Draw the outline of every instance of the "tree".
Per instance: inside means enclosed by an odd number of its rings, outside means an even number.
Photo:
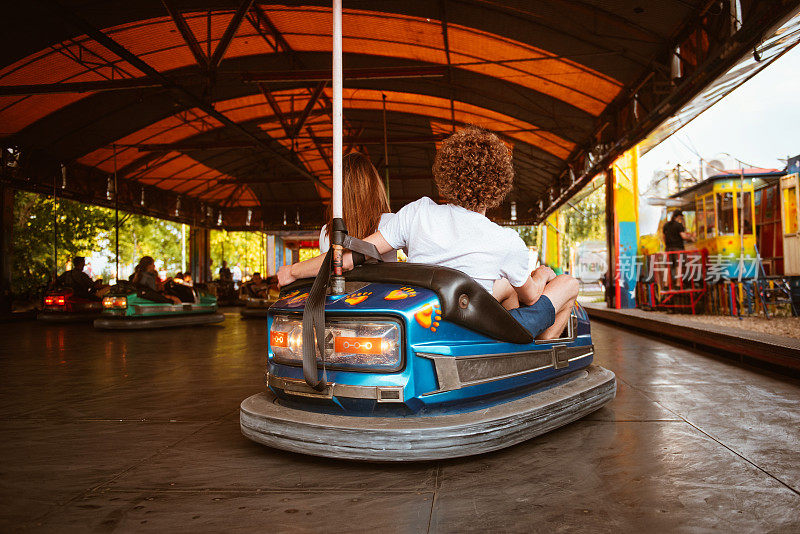
[[[263,270],[266,263],[266,251],[263,239],[263,234],[256,232],[230,232],[223,230],[212,230],[210,234],[210,250],[213,263],[212,275],[215,276],[223,260],[227,262],[230,267],[238,265],[242,271],[243,275]]]
[[[515,226],[514,229],[520,236],[528,247],[534,246],[538,246],[538,237],[537,230],[535,226]]]
[[[106,281],[113,277],[116,254],[115,215],[113,210],[72,201],[20,191],[15,194],[12,290],[16,295],[31,295],[40,287],[47,284],[53,271],[62,272],[67,269],[71,258],[76,255],[87,256],[98,254],[104,255],[110,265],[102,275]],[[144,216],[120,212],[119,250],[120,254],[120,276],[128,275],[142,256],[147,255],[154,257],[157,267],[172,274],[181,268],[181,224]],[[58,235],[57,246],[58,257],[54,264],[54,233]]]
[[[28,294],[47,283],[54,269],[60,272],[66,269],[71,257],[78,255],[88,255],[97,250],[97,236],[113,225],[113,214],[109,210],[63,199],[58,200],[33,193],[17,191],[15,195],[14,208],[12,290],[15,294]],[[58,256],[54,264],[54,219],[56,224],[57,248]]]

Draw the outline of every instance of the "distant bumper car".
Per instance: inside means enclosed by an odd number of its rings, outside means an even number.
[[[251,297],[244,297],[241,299],[244,303],[244,307],[240,313],[243,318],[250,319],[266,319],[268,314],[269,308],[278,300],[273,298],[272,299]]]
[[[45,322],[56,323],[91,321],[99,317],[102,310],[102,304],[99,298],[88,296],[77,295],[72,288],[50,290],[44,295],[42,311],[37,316],[38,320]]]
[[[195,302],[176,304],[159,293],[127,283],[120,283],[112,288],[102,301],[102,313],[94,322],[95,328],[114,330],[133,330],[211,324],[224,321],[224,316],[217,312],[217,302],[215,297],[201,292]]]
[[[311,280],[289,285],[268,312],[269,345],[266,390],[241,402],[240,424],[243,434],[251,440],[276,448],[325,457],[385,462],[431,460],[473,455],[507,447],[562,426],[595,411],[616,397],[615,374],[592,363],[594,352],[587,313],[577,304],[562,338],[538,342],[476,281],[459,271],[430,265],[388,263],[358,267],[346,274],[347,286],[344,295],[324,297],[324,329],[304,331],[303,313],[307,305]],[[323,346],[304,354],[303,345],[315,342]]]

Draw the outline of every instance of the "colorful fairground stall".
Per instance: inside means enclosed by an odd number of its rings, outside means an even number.
[[[638,305],[643,308],[730,315],[773,315],[777,313],[791,313],[797,316],[800,305],[800,261],[797,158],[791,158],[786,170],[764,169],[744,169],[723,172],[672,195],[671,206],[684,212],[686,230],[695,234],[695,242],[686,244],[686,250],[664,252],[662,243],[655,252],[654,240],[648,240],[648,250],[643,250],[644,260],[637,292]]]

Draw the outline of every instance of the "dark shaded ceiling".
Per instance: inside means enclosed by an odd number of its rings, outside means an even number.
[[[3,180],[16,187],[45,191],[100,204],[118,203],[122,208],[196,224],[275,229],[299,219],[302,227],[318,226],[330,194],[331,127],[329,90],[331,11],[327,2],[218,2],[178,0],[124,2],[35,0],[3,7],[7,24],[0,40],[0,141],[4,146]],[[551,0],[539,1],[348,1],[344,4],[345,148],[365,151],[389,181],[393,210],[423,195],[437,196],[429,173],[438,141],[465,124],[478,124],[496,132],[513,148],[517,182],[506,202],[491,214],[499,222],[510,222],[510,202],[516,202],[519,223],[536,223],[753,47],[761,35],[797,9],[799,1],[742,2],[738,13],[733,2],[685,0],[656,2]],[[384,119],[388,154],[384,156]]]

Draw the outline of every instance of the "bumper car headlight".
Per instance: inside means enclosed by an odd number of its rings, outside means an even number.
[[[326,363],[329,367],[372,371],[377,370],[390,371],[397,370],[401,363],[400,329],[397,323],[390,321],[372,320],[366,321],[333,319],[326,322],[325,331]],[[275,315],[270,328],[270,348],[276,362],[302,366],[302,319]]]
[[[104,297],[102,303],[104,309],[123,309],[127,308],[127,297]]]

